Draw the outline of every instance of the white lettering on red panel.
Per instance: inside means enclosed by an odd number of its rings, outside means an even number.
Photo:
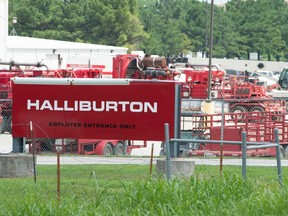
[[[33,100],[27,99],[27,110],[37,110],[42,111],[40,110],[61,111],[83,111],[106,112],[127,112],[127,111],[136,113],[145,112],[157,113],[157,102],[149,103],[151,102],[129,101],[78,101],[70,102],[66,100],[59,102],[57,99],[52,102],[48,100],[39,101],[41,100]]]

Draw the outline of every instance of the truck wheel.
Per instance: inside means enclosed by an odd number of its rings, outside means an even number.
[[[53,152],[53,151],[55,147],[55,140],[57,139],[52,139],[52,138],[50,139],[43,139],[41,143],[41,151],[48,151]]]
[[[286,152],[283,146],[281,144],[280,149],[280,158],[283,159],[287,157],[286,154]]]
[[[114,155],[125,155],[125,147],[123,143],[119,142],[119,144],[118,142],[114,148]]]
[[[252,107],[249,111],[252,117],[252,119],[250,119],[250,122],[259,122],[254,118],[253,120],[253,116],[257,116],[255,117],[259,116],[259,112],[260,114],[262,117],[264,113],[263,112],[265,111],[263,107],[259,106],[254,106],[256,107]],[[261,117],[260,118],[260,122],[258,123],[264,122],[265,119],[261,119]],[[261,113],[262,113],[263,113],[262,116]]]
[[[1,134],[5,132],[3,130],[4,124],[4,122],[2,122],[0,125],[0,132]],[[5,120],[1,120],[3,121]]]
[[[164,140],[162,143],[161,141],[161,149],[159,153],[160,158],[161,156],[163,156],[161,157],[166,156],[166,152],[165,148],[166,148]]]
[[[231,116],[233,119],[243,120],[245,117],[245,115],[239,113],[247,113],[248,111],[249,110],[244,107],[240,106],[236,106],[232,108],[231,111],[231,112],[235,114]]]
[[[103,151],[103,155],[106,156],[112,156],[113,154],[113,149],[111,144],[107,143],[104,148]]]
[[[11,135],[12,131],[12,117],[11,115],[8,119],[7,124],[7,133],[8,131]]]
[[[283,158],[288,158],[288,145],[281,146],[283,149]],[[281,147],[280,150],[281,152]]]
[[[265,111],[263,107],[259,106],[254,106],[256,107],[252,107],[250,110],[250,112],[264,112]]]
[[[2,129],[1,133],[9,132],[10,134],[12,131],[12,124],[11,126],[12,122],[12,116],[3,116]]]
[[[166,156],[165,150],[163,149],[161,149],[159,155],[161,157]]]

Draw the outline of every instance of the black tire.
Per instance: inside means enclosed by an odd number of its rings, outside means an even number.
[[[288,158],[288,145],[283,145],[285,146],[281,146],[283,149],[283,156],[284,158]],[[280,147],[280,152],[281,152],[281,148]]]
[[[102,155],[107,156],[112,156],[113,154],[113,148],[111,144],[109,143],[107,143],[103,149]]]
[[[2,128],[1,133],[3,133],[7,132],[11,134],[12,130],[12,116],[8,116],[10,115],[6,116],[4,114],[2,121]]]
[[[163,142],[161,142],[161,149],[159,153],[160,158],[161,157],[166,156],[166,144],[163,140]]]
[[[119,144],[118,142],[114,148],[114,155],[125,155],[125,147],[123,143],[119,142]]]
[[[251,112],[264,112],[265,111],[263,107],[259,106],[255,106],[251,108],[250,111]]]
[[[3,126],[4,128],[4,121],[3,123],[4,119],[3,117],[2,119],[2,123],[0,125],[0,132],[1,134],[4,133],[3,128],[4,130]]]
[[[51,139],[53,138],[49,139],[43,139],[41,143],[41,151],[46,151],[53,152],[55,148],[55,139]]]
[[[6,127],[7,119],[8,116],[3,116],[2,119],[2,129],[1,133],[5,133],[7,131]]]
[[[264,114],[265,109],[263,107],[259,106],[256,106],[252,107],[249,111],[251,116],[250,121],[250,122],[259,122],[260,123],[265,121],[264,117],[262,118],[260,117],[264,115]],[[259,120],[259,121],[256,120],[255,117],[255,116],[259,116],[258,112],[259,113],[264,113],[262,114],[260,115]],[[254,120],[253,118],[254,115]]]
[[[186,149],[181,152],[180,153],[180,157],[188,157],[190,152],[190,151]]]
[[[240,106],[236,106],[232,108],[231,107],[231,112],[235,114],[231,116],[234,120],[237,115],[237,119],[239,120],[243,120],[245,117],[245,115],[241,114],[237,114],[240,113],[247,113],[248,111],[248,109],[244,107]]]
[[[11,115],[8,119],[7,124],[7,132],[11,134],[12,134],[12,117]]]
[[[161,157],[166,156],[165,150],[163,149],[161,149],[159,155]]]
[[[283,146],[280,146],[280,158],[283,159],[287,157],[287,152]],[[286,149],[287,149],[287,148],[286,147]]]

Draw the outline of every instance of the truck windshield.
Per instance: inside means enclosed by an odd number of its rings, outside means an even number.
[[[288,89],[288,68],[284,68],[281,73],[279,79],[278,83],[279,83],[280,86],[284,89]]]

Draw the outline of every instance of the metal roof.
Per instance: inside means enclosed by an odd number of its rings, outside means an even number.
[[[110,46],[93,44],[74,42],[47,39],[16,36],[8,36],[7,39],[7,48],[10,49],[63,49],[87,49],[94,50],[92,49],[102,50],[100,49],[107,50],[107,49],[114,50],[128,50],[128,48],[122,47]]]

